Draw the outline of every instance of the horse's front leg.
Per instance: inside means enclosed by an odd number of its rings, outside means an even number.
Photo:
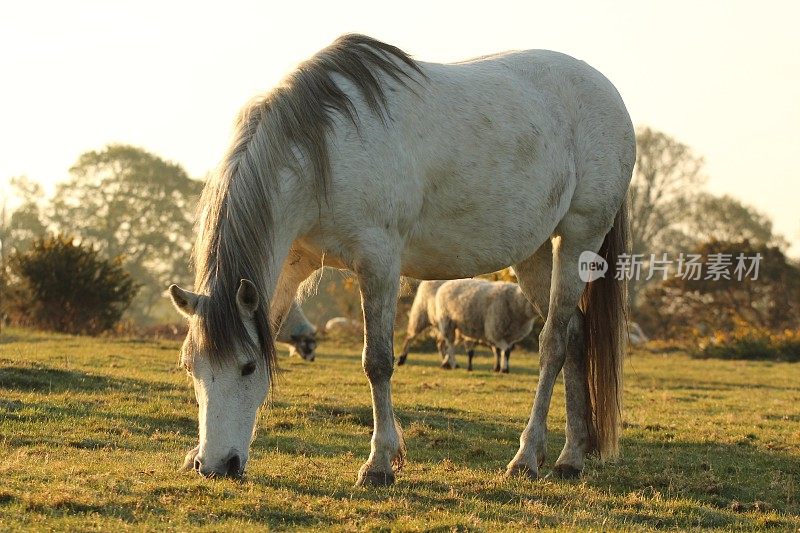
[[[360,286],[364,321],[364,345],[362,363],[370,384],[373,409],[373,431],[370,456],[358,473],[357,485],[391,485],[395,479],[395,472],[402,467],[405,451],[401,430],[394,416],[391,394],[391,378],[393,371],[393,329],[399,285],[399,265],[394,264],[389,267],[383,262],[362,262],[356,270]]]
[[[270,320],[274,335],[276,335],[286,317],[298,290],[299,285],[320,267],[320,262],[299,252],[293,248],[290,252],[283,264],[272,295],[270,311]]]

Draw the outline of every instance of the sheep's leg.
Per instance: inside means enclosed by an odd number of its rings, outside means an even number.
[[[442,359],[441,368],[446,369],[452,369],[456,368],[455,353],[456,329],[455,324],[445,317],[439,320],[439,329],[445,348],[444,358]]]
[[[503,352],[503,360],[502,365],[501,372],[505,373],[509,373],[510,369],[509,366],[509,362],[510,358],[511,348],[506,348]]]
[[[445,340],[441,337],[437,337],[436,342],[437,350],[442,358],[444,358],[446,354],[446,349],[447,345]]]
[[[463,340],[463,344],[468,358],[468,366],[467,370],[472,372],[473,368],[473,360],[475,349],[475,342],[468,340]]]
[[[500,372],[501,368],[501,359],[502,351],[497,346],[492,346],[492,350],[494,355],[494,363],[493,372]]]
[[[436,342],[438,351],[440,355],[442,362],[446,361],[447,353],[447,343],[444,338],[438,336]]]
[[[402,347],[397,363],[398,366],[402,366],[405,362],[409,353],[410,345],[413,340],[416,336],[407,335]]]

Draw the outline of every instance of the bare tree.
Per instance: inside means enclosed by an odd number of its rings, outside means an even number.
[[[647,127],[637,128],[637,156],[628,198],[631,242],[633,254],[642,254],[646,262],[651,253],[660,254],[666,252],[673,253],[691,246],[695,241],[685,230],[685,222],[691,211],[691,207],[704,181],[702,174],[703,160],[694,154],[688,146],[663,133]],[[629,286],[631,305],[635,308],[638,303],[638,295],[644,282],[635,280]]]
[[[704,180],[702,174],[703,160],[694,154],[688,146],[663,133],[647,127],[637,129],[637,154],[633,177],[629,193],[630,225],[633,252],[645,254],[674,250],[673,243],[683,233],[679,226],[686,218]]]
[[[8,255],[12,249],[19,250],[25,250],[33,240],[43,236],[47,230],[41,205],[44,198],[44,192],[40,184],[23,176],[11,178],[10,183],[16,197],[21,200],[21,204],[9,214],[4,222],[3,235],[3,245],[5,249],[5,254]]]
[[[0,211],[0,333],[2,330],[5,319],[5,306],[7,290],[7,269],[8,237],[9,233],[7,215],[7,205],[4,197]]]
[[[755,245],[762,245],[776,246],[785,250],[789,243],[781,236],[774,233],[772,220],[767,215],[731,196],[716,196],[706,193],[700,193],[690,207],[689,216],[685,222],[685,232],[699,243],[715,241],[730,242],[747,241]]]

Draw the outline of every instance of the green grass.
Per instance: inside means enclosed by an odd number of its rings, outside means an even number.
[[[371,420],[368,387],[357,348],[322,344],[315,364],[281,357],[282,376],[271,407],[263,409],[245,481],[211,480],[176,470],[196,438],[196,406],[187,376],[176,368],[177,343],[113,339],[90,339],[7,329],[0,338],[0,529],[117,530],[234,530],[247,527],[279,529],[519,530],[535,527],[607,530],[707,529],[711,530],[800,529],[800,364],[695,359],[680,355],[633,354],[626,367],[623,456],[609,465],[590,459],[580,481],[504,479],[504,467],[516,451],[519,434],[530,410],[537,369],[535,354],[514,352],[511,375],[491,374],[489,354],[476,357],[476,372],[438,370],[437,355],[412,353],[406,366],[398,368],[393,381],[396,410],[405,431],[409,461],[393,488],[354,488],[356,471],[368,455]],[[547,473],[563,444],[564,404],[560,383],[551,410]]]

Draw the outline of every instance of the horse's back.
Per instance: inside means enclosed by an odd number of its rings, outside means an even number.
[[[626,136],[633,137],[629,118],[616,90],[603,76],[583,62],[556,52],[534,50],[500,54],[474,61],[455,64],[418,63],[426,78],[411,72],[416,81],[404,88],[387,79],[386,121],[375,116],[356,92],[353,98],[361,125],[358,129],[343,122],[333,136],[331,156],[335,166],[334,202],[337,209],[331,219],[347,236],[362,230],[365,220],[376,228],[385,227],[398,235],[403,274],[420,279],[462,278],[503,268],[529,257],[553,232],[570,207],[584,163],[598,159],[595,150],[604,153],[600,159],[627,160]],[[619,176],[606,177],[619,183],[606,187],[618,192],[627,186]],[[610,198],[608,210],[616,210],[617,198]]]

